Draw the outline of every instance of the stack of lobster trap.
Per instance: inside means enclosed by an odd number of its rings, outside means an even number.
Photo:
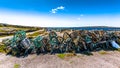
[[[73,51],[77,53],[80,53],[84,51],[94,51],[98,49],[114,49],[112,48],[116,49],[120,48],[119,43],[120,45],[120,33],[105,31],[92,31],[82,30],[84,31],[80,30],[75,30],[77,31],[73,31],[70,33],[65,32],[64,31],[63,36],[58,36],[56,32],[52,31],[50,31],[48,36],[47,37],[45,36],[38,36],[34,38],[30,39],[26,37],[26,32],[24,31],[20,31],[16,32],[12,38],[3,40],[3,45],[4,43],[6,47],[5,50],[7,53],[8,54],[13,54],[17,56],[29,56],[27,55],[33,53],[40,54],[44,54],[48,53],[52,54],[59,53],[64,53],[73,52]]]

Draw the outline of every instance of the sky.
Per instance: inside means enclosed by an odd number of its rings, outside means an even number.
[[[111,26],[120,27],[120,0],[0,0],[0,23],[6,23],[16,25],[37,26],[46,27],[73,27],[90,26]]]

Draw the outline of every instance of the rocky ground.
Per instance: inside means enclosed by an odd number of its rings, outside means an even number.
[[[24,58],[20,58],[14,57],[9,55],[9,56],[4,55],[6,54],[0,54],[0,68],[120,68],[120,52],[116,51],[108,51],[103,53],[97,52],[93,52],[93,55],[89,56],[81,54],[76,54],[78,55],[73,57],[67,58],[62,59],[56,55],[48,55],[50,54],[42,55],[38,55],[38,56],[34,54],[30,55],[29,56]]]

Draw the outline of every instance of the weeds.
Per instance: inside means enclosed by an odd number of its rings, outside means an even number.
[[[5,53],[4,49],[5,49],[6,46],[2,44],[0,44],[0,53]]]
[[[67,54],[57,54],[58,57],[62,59],[64,59],[66,55]]]
[[[69,53],[67,54],[57,54],[58,57],[62,59],[64,59],[66,56],[66,58],[69,57],[73,57],[77,55],[73,53]]]
[[[30,37],[39,36],[39,35],[44,33],[44,31],[37,31],[33,33],[28,35]]]
[[[119,52],[120,52],[120,48],[116,50],[118,51]]]
[[[14,68],[20,68],[20,64],[14,64]]]
[[[100,51],[97,53],[104,55],[105,54],[109,54],[105,51]]]

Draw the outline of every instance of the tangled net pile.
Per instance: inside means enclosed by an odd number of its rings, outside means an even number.
[[[58,36],[56,32],[52,31],[50,31],[48,36],[38,36],[32,39],[26,37],[26,32],[24,31],[19,31],[14,34],[13,38],[9,39],[6,39],[2,41],[5,45],[6,46],[5,50],[7,53],[8,54],[15,54],[17,56],[29,56],[27,55],[33,53],[40,54],[44,54],[48,53],[52,54],[59,53],[67,53],[75,51],[73,52],[78,53],[80,53],[84,51],[89,51],[89,52],[101,49],[116,49],[120,48],[119,43],[120,45],[120,33],[116,32],[102,31],[89,31],[75,30],[77,31],[73,31],[70,33],[64,32],[63,36]]]

